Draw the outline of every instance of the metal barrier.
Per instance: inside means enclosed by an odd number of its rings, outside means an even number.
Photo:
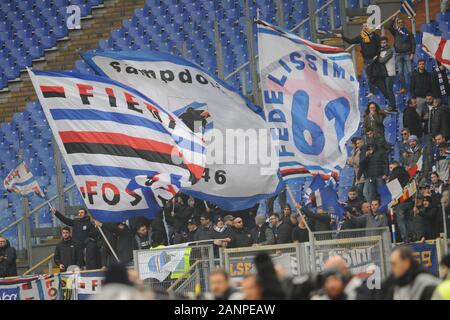
[[[306,270],[301,270],[302,264],[299,262],[304,259],[300,244],[296,243],[291,244],[273,245],[249,247],[226,249],[222,249],[222,264],[229,273],[232,278],[240,278],[254,271],[254,257],[261,252],[266,252],[271,257],[274,262],[283,266],[287,275],[291,275],[293,276],[303,274]]]
[[[238,279],[254,271],[254,257],[261,252],[265,252],[270,255],[274,263],[282,265],[288,275],[292,276],[309,274],[322,271],[324,262],[331,256],[340,255],[345,259],[351,271],[355,274],[366,272],[369,266],[378,266],[382,277],[386,277],[389,272],[389,257],[391,250],[390,230],[387,228],[359,229],[310,233],[310,242],[278,245],[225,249],[221,249],[222,264],[233,278]]]
[[[161,291],[188,296],[195,292],[197,286],[200,293],[206,292],[208,288],[208,274],[215,268],[214,259],[213,244],[206,245],[194,245],[184,246],[178,245],[158,248],[154,248],[149,250],[134,250],[134,266],[145,286],[156,291]]]
[[[335,255],[340,255],[345,259],[351,271],[355,274],[366,272],[369,266],[378,266],[382,277],[386,277],[389,272],[389,258],[392,246],[390,232],[387,226],[382,228],[356,229],[335,231],[315,232],[310,233],[310,242],[302,244],[305,256],[310,258],[309,265],[312,272],[321,272],[324,264],[329,257]],[[303,268],[308,267],[306,262]]]

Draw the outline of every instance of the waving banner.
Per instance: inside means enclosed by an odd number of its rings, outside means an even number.
[[[443,38],[445,37],[437,36],[428,32],[423,32],[422,41],[422,47],[424,51],[434,59],[438,61],[450,71],[450,40]]]
[[[31,193],[35,193],[41,197],[45,196],[43,192],[26,163],[22,161],[15,169],[11,170],[7,177],[5,178],[3,183],[6,190],[17,193],[21,195],[26,195]]]
[[[278,161],[267,124],[261,108],[255,106],[247,99],[221,80],[211,75],[195,64],[181,58],[158,52],[89,52],[83,54],[83,58],[99,74],[133,87],[137,89],[158,103],[165,106],[184,121],[192,130],[203,132],[207,150],[205,174],[199,182],[192,186],[181,189],[185,193],[219,205],[222,209],[234,211],[249,208],[259,201],[278,193],[282,184],[278,176]]]
[[[68,72],[29,71],[32,81],[51,129],[88,209],[97,220],[105,222],[114,222],[123,221],[133,216],[144,216],[151,218],[160,211],[161,197],[166,196],[165,200],[170,200],[178,188],[187,185],[191,185],[200,179],[204,172],[205,148],[202,138],[191,131],[178,117],[162,108],[157,104],[136,90],[106,78]],[[158,191],[150,188],[157,181]],[[163,178],[167,181],[165,186],[160,182]],[[161,193],[161,188],[171,191]],[[136,179],[141,183],[137,186]]]
[[[360,118],[358,106],[358,84],[350,54],[338,48],[311,43],[289,32],[265,22],[258,20],[258,40],[260,73],[264,104],[268,122],[273,130],[273,134],[279,141],[280,172],[285,180],[302,178],[306,174],[311,173],[330,174],[344,166],[347,156],[345,143],[357,130]]]

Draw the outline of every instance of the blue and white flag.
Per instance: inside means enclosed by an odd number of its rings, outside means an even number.
[[[134,216],[145,216],[152,219],[161,209],[162,197],[166,201],[171,200],[178,187],[194,184],[203,176],[206,150],[202,137],[194,133],[175,115],[167,111],[152,100],[136,90],[110,79],[82,74],[67,72],[30,71],[30,76],[46,117],[60,149],[87,207],[95,219],[104,222],[114,222],[123,221]]]
[[[32,193],[34,193],[43,198],[45,196],[37,181],[35,179],[32,173],[28,167],[25,162],[21,162],[15,169],[11,170],[5,179],[4,178],[3,184],[6,190],[17,193],[21,195],[26,195]]]
[[[332,216],[335,216],[335,220],[338,221],[342,219],[344,215],[345,211],[341,204],[340,204],[338,200],[338,196],[335,190],[330,186],[326,186],[315,191],[316,203],[317,207],[321,207]]]
[[[224,82],[193,63],[179,57],[164,53],[148,51],[139,52],[90,52],[82,54],[86,62],[99,74],[133,87],[167,108],[184,121],[194,131],[203,133],[207,150],[205,173],[200,181],[193,186],[182,188],[182,192],[218,205],[222,209],[232,211],[249,208],[259,201],[278,194],[282,187],[282,182],[278,174],[278,161],[267,123],[262,109],[252,104],[248,99]]]
[[[412,18],[416,16],[416,14],[414,6],[411,0],[403,0],[402,4],[401,5],[400,11],[408,15],[408,17]]]
[[[360,118],[358,103],[359,86],[350,54],[339,48],[309,42],[283,29],[258,19],[258,44],[261,85],[266,116],[275,136],[279,141],[280,172],[285,180],[301,179],[310,173],[330,174],[344,166],[347,158],[345,143],[357,130]]]

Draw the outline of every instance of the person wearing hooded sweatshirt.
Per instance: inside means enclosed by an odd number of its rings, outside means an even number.
[[[381,286],[382,293],[381,297],[385,300],[430,300],[436,288],[440,282],[440,280],[430,273],[417,262],[410,247],[404,245],[393,248],[390,259],[391,269],[391,274]]]
[[[266,217],[263,215],[257,215],[255,218],[255,224],[256,224],[255,228],[253,228],[251,232],[254,245],[271,245],[276,243],[275,235],[272,229],[267,225],[266,221]]]
[[[16,257],[16,250],[12,247],[7,239],[1,236],[0,237],[0,278],[3,277],[17,276]]]

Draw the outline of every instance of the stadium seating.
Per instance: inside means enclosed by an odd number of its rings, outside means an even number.
[[[224,71],[226,76],[250,59],[247,47],[246,25],[243,0],[203,0],[199,1],[179,0],[147,0],[143,8],[137,9],[131,19],[123,19],[121,28],[111,31],[109,39],[99,41],[98,48],[102,50],[157,50],[184,56],[204,67],[210,72],[217,73],[216,51],[213,21],[217,20],[224,59]],[[102,0],[27,0],[21,1],[3,0],[0,7],[0,89],[8,86],[8,81],[16,79],[24,68],[32,65],[33,60],[43,58],[45,50],[55,46],[56,41],[68,35],[68,31],[64,23],[65,7],[69,4],[80,4],[82,16],[89,15],[92,7],[101,4]],[[52,134],[38,101],[27,102],[24,112],[16,113],[10,123],[2,123],[0,127],[0,174],[5,177],[18,163],[18,150],[23,149],[23,157],[45,191],[52,197],[56,192],[55,167],[53,156]],[[282,2],[285,26],[290,29],[297,25],[308,16],[308,0],[287,0]],[[18,197],[5,192],[0,197],[0,228],[14,221],[22,212]],[[401,125],[398,115],[391,115],[385,120],[387,141],[394,145],[393,157],[398,158],[398,142]],[[426,31],[450,37],[449,23],[450,16],[449,11],[437,15],[435,21],[420,27],[421,32]],[[251,18],[255,18],[258,10],[261,18],[275,23],[276,11],[271,0],[256,0],[249,10]],[[246,67],[243,74],[237,74],[227,80],[232,86],[251,91],[250,69]],[[338,193],[341,200],[345,199],[352,180],[352,169],[346,166],[341,173]],[[364,111],[367,105],[367,79],[364,74],[360,80],[360,111]],[[331,27],[329,14],[319,14],[318,22],[321,30],[328,31]],[[46,207],[37,214],[41,225],[50,225],[52,220]],[[418,34],[416,61],[420,58],[426,58],[429,69],[434,62],[420,48],[420,34]],[[93,70],[84,62],[80,60],[75,62],[74,70],[83,73],[94,74]],[[79,204],[83,202],[76,189],[70,196],[66,195],[65,204]],[[293,184],[291,188],[298,198],[310,183],[309,182]],[[74,183],[65,163],[63,178],[65,186]],[[309,24],[305,23],[299,32],[304,38],[310,38]],[[17,244],[17,227],[7,233],[13,244]],[[406,100],[406,95],[399,95],[396,100],[401,111]],[[359,7],[360,0],[347,0],[348,8]],[[336,3],[334,10],[335,21],[340,21],[341,11]],[[372,100],[384,107],[384,98],[377,94]],[[29,200],[32,207],[41,201],[33,195]],[[318,6],[324,5],[325,0],[316,0]],[[398,78],[394,89],[399,90]],[[275,209],[279,211],[279,205],[275,202]],[[264,201],[259,210],[264,210]],[[354,135],[362,135],[360,130]]]
[[[45,49],[49,49],[55,46],[57,40],[68,36],[68,30],[65,22],[67,16],[66,7],[71,4],[80,5],[81,16],[85,17],[89,15],[92,7],[100,4],[104,1],[96,0],[57,0],[53,1],[47,0],[2,0],[0,7],[0,73],[2,76],[0,79],[0,89],[7,87],[7,81],[18,78],[22,70],[32,65],[32,61],[43,57]]]

